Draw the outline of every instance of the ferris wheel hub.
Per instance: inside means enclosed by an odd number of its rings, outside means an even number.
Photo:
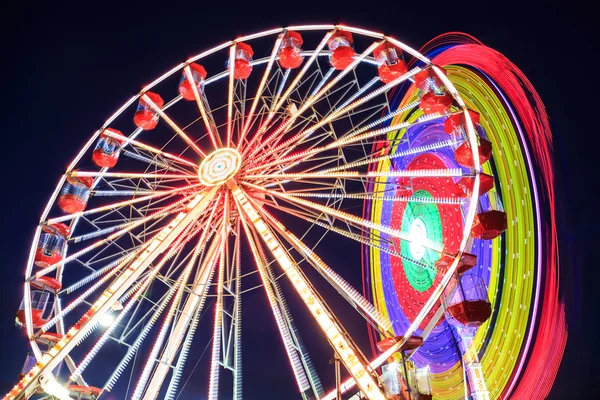
[[[215,186],[224,184],[237,174],[241,165],[241,155],[235,148],[220,148],[209,154],[201,163],[199,167],[198,174],[201,183],[207,186]]]

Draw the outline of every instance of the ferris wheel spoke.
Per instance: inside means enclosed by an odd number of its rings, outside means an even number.
[[[227,114],[226,143],[225,143],[228,148],[232,142],[233,119],[234,98],[235,80],[235,66],[235,56],[237,45],[238,44],[234,43],[229,47],[229,57],[228,66],[229,70],[228,77],[228,91]]]
[[[184,68],[184,72],[192,90],[200,113],[209,137],[214,148],[217,149],[221,145],[221,141],[218,132],[217,128],[209,108],[205,105],[206,99],[204,92],[200,92],[195,84],[190,66],[186,65]]]
[[[302,254],[306,257],[306,259],[330,284],[358,310],[360,309],[366,316],[375,322],[382,332],[386,333],[390,331],[391,327],[391,322],[376,310],[374,306],[370,303],[351,286],[306,245],[273,216],[264,210],[257,208],[278,232],[283,237]]]
[[[395,195],[393,190],[391,194],[386,194],[382,192],[350,193],[343,194],[335,193],[305,193],[298,191],[287,191],[287,193],[296,197],[305,198],[336,199],[348,199],[371,200],[391,202],[408,202],[422,204],[451,204],[458,205],[465,204],[468,200],[452,197],[430,197],[408,196],[401,196]]]
[[[329,168],[322,171],[323,172],[332,172],[341,171],[362,166],[374,164],[383,161],[389,161],[411,155],[419,154],[439,149],[450,147],[455,144],[453,140],[448,140],[446,141],[441,141],[434,144],[414,147],[404,151],[399,151],[380,156],[371,157],[374,155],[372,154],[368,154],[358,160],[335,167]]]
[[[123,357],[109,378],[104,385],[104,390],[110,391],[114,386],[129,363],[137,352],[149,333],[153,326],[163,313],[169,303],[170,300],[175,292],[175,287],[171,287],[153,308],[148,312],[151,316],[144,326]]]
[[[187,134],[172,120],[168,116],[146,93],[140,98],[145,102],[157,113],[158,113],[163,120],[168,123],[175,132],[197,153],[200,157],[205,158],[206,154],[197,146],[195,142],[191,140]],[[192,85],[193,88],[196,85]]]
[[[209,385],[208,400],[218,400],[219,376],[221,352],[223,314],[223,293],[225,277],[225,270],[227,267],[227,251],[228,253],[227,239],[229,227],[229,212],[228,208],[229,202],[229,193],[226,191],[223,212],[222,226],[220,234],[221,238],[219,253],[219,265],[214,323],[213,330]]]
[[[155,192],[151,194],[133,199],[107,205],[88,210],[50,219],[46,221],[48,225],[80,218],[83,216],[88,216],[99,213],[112,210],[142,202],[182,192],[190,191],[195,188],[199,188],[203,186],[202,184],[195,184],[170,190]],[[193,195],[191,194],[186,197],[190,199]]]
[[[68,378],[72,381],[76,380],[81,377],[81,375],[106,342],[110,339],[113,332],[133,308],[147,289],[152,281],[152,275],[145,278],[141,286],[137,290],[135,294],[130,298],[124,308],[120,312],[113,322],[103,333],[85,357],[77,366],[75,370],[71,372],[71,376]],[[154,271],[158,272],[158,268]]]
[[[373,178],[412,177],[460,177],[465,176],[460,168],[452,168],[448,169],[419,169],[395,170],[387,172],[371,171],[366,172],[354,171],[326,172],[283,173],[275,175],[269,174],[257,174],[247,175],[243,178],[250,179],[281,180],[286,181],[293,181],[307,179],[352,179],[363,180]]]
[[[201,299],[201,302],[197,306],[181,349],[170,381],[164,398],[166,400],[174,400],[176,399],[175,395],[178,389],[180,380],[188,355],[201,315],[206,296],[206,292]],[[211,277],[207,283],[207,291],[210,284]],[[214,261],[212,270],[214,271]]]
[[[299,391],[302,393],[310,389],[310,385],[302,366],[298,352],[294,345],[289,328],[285,322],[268,274],[265,260],[260,251],[260,247],[256,243],[254,237],[254,231],[251,231],[246,220],[242,218],[242,224],[255,261],[264,288],[274,317],[289,361],[293,371]],[[236,197],[236,204],[240,214],[244,213]]]
[[[158,335],[154,342],[151,352],[149,354],[145,365],[131,399],[138,400],[142,398],[147,399],[152,399],[156,398],[164,377],[162,374],[156,375],[159,379],[153,380],[154,384],[146,385],[167,336],[167,332],[178,309],[179,304],[182,299],[188,281],[196,262],[198,256],[204,247],[206,243],[199,240],[193,255],[175,284],[176,292],[162,325]],[[185,326],[177,326],[179,331],[170,332],[172,335],[179,336],[185,328]],[[164,350],[165,352],[169,351],[169,343]],[[169,339],[168,343],[172,341]]]
[[[132,137],[126,138],[123,142],[123,147],[130,145],[147,151],[158,155],[166,159],[172,160],[178,163],[185,165],[189,167],[197,168],[197,163],[192,162],[179,156],[174,155],[144,143],[138,140],[133,139],[133,135]],[[121,137],[106,129],[104,132],[105,135],[114,139],[121,139]]]
[[[409,262],[425,270],[436,272],[433,268],[419,261],[404,255],[397,251],[397,245],[392,241],[379,235],[377,231],[367,230],[360,227],[356,227],[359,233],[353,232],[350,228],[351,224],[347,224],[346,228],[341,228],[333,225],[331,221],[324,221],[320,219],[312,217],[278,206],[273,207],[284,211],[296,217],[334,233],[341,235],[369,247]],[[262,211],[269,217],[269,215],[263,207]]]
[[[36,390],[37,380],[48,371],[52,371],[64,358],[76,344],[82,340],[96,327],[98,322],[119,299],[147,268],[155,258],[165,251],[190,222],[203,212],[216,193],[217,188],[213,188],[198,195],[187,205],[187,210],[177,215],[171,224],[167,226],[149,242],[148,250],[137,257],[109,287],[100,298],[96,300],[90,309],[74,326],[70,328],[65,337],[50,349],[45,358],[35,366],[31,372],[21,379],[19,392],[26,394]]]
[[[187,174],[163,174],[141,173],[133,173],[125,172],[121,173],[117,172],[87,171],[74,171],[70,174],[75,177],[91,177],[114,178],[127,178],[134,179],[138,178],[153,179],[197,179],[197,175]]]
[[[427,315],[440,300],[443,292],[456,272],[458,265],[458,257],[452,265],[445,273],[437,287],[433,290],[432,294],[414,319],[411,324],[396,343],[377,357],[370,363],[370,367],[374,370],[380,367],[391,356],[398,351],[401,347],[414,333],[419,327]],[[356,381],[352,377],[341,384],[341,392],[344,393],[356,386]],[[334,400],[337,395],[337,391],[332,391],[322,398],[322,400]]]
[[[131,159],[145,163],[154,168],[155,172],[162,171],[167,171],[177,173],[191,174],[190,170],[174,163],[165,162],[158,159],[158,157],[153,157],[143,154],[139,151],[133,152],[128,150],[124,150],[120,153],[124,156]]]
[[[66,294],[70,294],[91,282],[108,272],[119,265],[125,263],[133,254],[137,254],[144,245],[140,245],[142,246],[137,246],[131,249],[116,260],[113,261],[101,268],[91,273],[87,276],[77,281],[71,285],[67,287],[62,289],[59,294],[65,293]],[[102,259],[97,262],[101,263]]]
[[[64,317],[82,303],[96,291],[102,287],[121,270],[123,266],[147,249],[151,242],[147,242],[133,250],[98,271],[93,273],[76,284],[68,288],[68,294],[93,281],[107,272],[107,274],[73,301],[59,313],[42,327],[42,331],[46,331],[58,322],[62,321]],[[185,235],[192,225],[188,225],[182,232],[182,234],[174,241],[165,255],[155,268],[156,272],[175,254],[179,254],[178,251],[182,249],[186,242],[198,232],[198,230],[189,237]]]
[[[215,215],[216,206],[211,213],[202,235],[199,240],[193,257],[189,262],[191,267],[201,253],[203,260],[201,264],[192,286],[192,291],[186,300],[185,304],[175,325],[169,336],[167,343],[152,375],[152,378],[145,390],[144,400],[155,399],[158,395],[163,382],[171,368],[170,367],[176,355],[180,345],[183,340],[190,323],[192,316],[196,313],[196,309],[202,309],[210,284],[213,275],[219,242],[216,238],[205,253],[208,235],[212,221]]]
[[[381,389],[382,385],[377,376],[372,374],[368,368],[363,356],[332,313],[307,281],[298,268],[298,266],[283,249],[283,247],[271,232],[266,223],[244,193],[239,187],[233,187],[233,193],[246,216],[254,226],[263,241],[286,274],[288,278],[326,336],[330,344],[348,371],[357,381],[361,389],[368,399],[386,399]]]
[[[283,37],[283,33],[278,36],[278,37],[274,45],[262,78],[258,87],[250,109],[242,128],[237,147],[239,151],[243,143],[249,129],[252,126],[254,114],[262,98],[263,92],[274,63],[277,57]]]
[[[433,120],[454,115],[452,113],[448,114],[438,114],[421,118],[414,122],[403,122],[386,127],[356,135],[346,135],[327,145],[300,152],[296,154],[284,157],[277,160],[265,163],[259,166],[249,167],[246,171],[251,172],[266,167],[294,162],[300,160],[303,162],[308,160],[316,154],[329,150],[336,149],[366,140],[378,137],[394,131],[415,127]]]
[[[98,241],[70,255],[58,262],[37,272],[33,277],[37,279],[55,270],[60,266],[62,266],[73,260],[77,259],[81,256],[93,250],[113,241],[113,240],[153,219],[164,217],[166,215],[174,213],[178,211],[176,208],[180,206],[180,201],[173,204],[162,209],[160,213],[153,214],[139,220],[129,223],[129,225],[113,233],[106,238]]]
[[[262,142],[263,146],[259,147],[263,148],[265,143],[273,142],[276,147],[279,142],[288,130],[291,124],[295,121],[297,117],[301,115],[320,99],[325,93],[329,91],[361,62],[380,44],[378,43],[374,43],[358,56],[354,58],[354,61],[332,79],[329,83],[325,85],[303,102],[301,106],[296,113],[286,120],[270,135]],[[249,155],[252,156],[257,153],[256,149]]]
[[[296,204],[305,206],[326,214],[333,218],[337,218],[344,221],[358,225],[365,229],[373,229],[387,234],[398,239],[408,242],[413,242],[408,235],[396,229],[373,222],[338,209],[295,197],[291,195],[263,188],[244,181],[244,185],[287,201],[292,204]],[[443,247],[441,243],[436,243],[427,239],[419,240],[419,245],[425,248],[433,250],[439,253],[443,252]]]
[[[272,107],[267,117],[258,130],[250,142],[246,150],[242,154],[245,158],[247,155],[251,157],[259,151],[261,146],[255,146],[265,133],[275,115],[276,111],[280,110],[282,106],[301,81],[304,76],[313,64],[322,50],[327,44],[333,33],[334,32],[328,32],[321,41],[309,59],[304,64],[304,65],[294,80],[290,84],[284,93],[277,102],[274,107]]]

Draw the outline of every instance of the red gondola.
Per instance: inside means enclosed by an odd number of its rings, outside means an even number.
[[[477,256],[473,254],[469,253],[462,253],[461,257],[460,257],[456,271],[457,273],[462,274],[475,266],[477,262]],[[451,254],[447,254],[443,253],[441,257],[435,264],[438,271],[445,272],[452,264],[456,256]]]
[[[449,134],[456,135],[462,135],[466,133],[465,124],[465,118],[464,113],[457,113],[448,117],[444,123],[444,131]],[[479,113],[471,110],[467,110],[467,114],[468,113],[474,125],[480,125],[480,117]]]
[[[465,167],[472,168],[474,167],[473,157],[470,145],[468,140],[467,140],[455,150],[455,158],[457,163]],[[487,140],[482,138],[478,138],[480,143],[478,147],[479,159],[479,163],[482,164],[489,160],[492,155],[492,144]]]
[[[31,315],[32,323],[34,327],[38,328],[42,326],[47,322],[44,317],[50,294],[49,292],[35,290],[31,292]],[[16,318],[18,322],[22,325],[26,325],[25,301],[23,300],[17,312]]]
[[[111,168],[115,166],[118,160],[122,143],[126,140],[125,136],[118,130],[110,128],[106,128],[100,135],[100,137],[97,142],[92,155],[92,159],[97,166],[102,167]],[[108,136],[107,132],[109,133],[115,136]]]
[[[86,208],[91,186],[93,185],[93,177],[76,177],[70,176],[62,189],[58,199],[58,206],[66,213],[71,214],[83,211]]]
[[[450,109],[451,104],[452,106],[452,97],[449,93],[445,92],[442,94],[436,94],[433,90],[423,95],[420,102],[420,108],[425,114],[430,115],[435,113],[442,114],[447,113]]]
[[[459,197],[470,197],[473,191],[474,182],[474,178],[468,177],[462,177],[456,184],[456,190],[455,194]],[[493,176],[481,172],[480,177],[479,196],[484,194],[491,190],[494,186],[494,180]]]
[[[292,31],[287,31],[284,35],[279,53],[279,63],[282,68],[287,69],[294,69],[299,67],[303,63],[303,58],[301,54],[303,41],[302,37],[299,33]]]
[[[201,65],[196,63],[191,63],[189,65],[193,82],[199,94],[202,90],[202,88],[207,75],[205,68]],[[192,86],[184,69],[182,75],[178,89],[179,94],[186,100],[190,101],[194,101],[195,97]]]
[[[94,398],[98,397],[102,393],[102,389],[92,386],[75,385],[73,384],[68,386],[68,390],[73,392],[77,394],[77,395],[90,396],[86,398]]]
[[[382,82],[389,83],[407,73],[407,67],[405,62],[401,58],[402,50],[388,42],[386,42],[378,46],[374,51],[374,55],[379,65],[378,70],[378,74]]]
[[[422,337],[413,335],[406,340],[401,346],[398,351],[404,352],[405,351],[411,351],[423,345],[424,341]],[[392,337],[386,338],[380,341],[376,345],[380,352],[384,352],[390,349],[394,345],[398,342],[404,339],[402,336]]]
[[[488,211],[480,212],[475,217],[472,229],[471,231],[472,235],[478,238],[486,240],[494,239],[507,230],[507,216],[505,212],[497,210],[490,210]]]
[[[134,118],[134,122],[136,126],[144,130],[150,130],[154,129],[157,125],[159,119],[159,115],[141,96]],[[151,92],[146,92],[145,94],[158,108],[162,108],[164,104],[164,100],[158,94]]]
[[[471,327],[477,327],[484,323],[491,315],[492,310],[487,295],[487,290],[484,282],[482,278],[478,276],[470,274],[464,274],[458,278],[457,284],[448,286],[445,291],[444,301],[446,308],[446,318],[452,325]]]
[[[337,70],[342,70],[348,67],[354,60],[355,52],[353,48],[353,37],[351,33],[346,31],[336,30],[328,41],[328,47],[331,53],[330,60],[331,66]]]
[[[415,84],[419,89],[422,94],[432,91],[440,94],[445,91],[445,85],[436,73],[430,68],[426,68],[415,75]],[[445,69],[439,67],[443,74],[447,75]]]
[[[242,42],[238,42],[236,46],[234,57],[234,78],[243,80],[247,79],[250,75],[253,68],[251,64],[254,53],[250,45]]]
[[[63,223],[57,223],[55,224],[42,226],[42,229],[36,250],[34,261],[35,265],[44,268],[59,262],[62,258],[62,253],[66,238],[70,235],[71,231],[69,227]]]
[[[30,282],[31,286],[37,289],[43,290],[48,289],[55,291],[62,289],[62,284],[57,279],[46,276],[42,276],[35,279]]]
[[[58,333],[48,332],[42,332],[36,339],[36,341],[41,342],[47,344],[52,344],[56,343],[61,340],[64,336]]]

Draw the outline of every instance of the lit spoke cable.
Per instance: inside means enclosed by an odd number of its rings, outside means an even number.
[[[186,210],[177,215],[171,223],[165,227],[149,241],[148,248],[129,265],[120,276],[115,279],[108,288],[92,305],[88,311],[41,359],[20,381],[17,385],[19,392],[27,391],[31,387],[35,387],[40,376],[54,369],[76,345],[80,343],[97,325],[99,321],[142,274],[157,256],[161,255],[183,230],[203,212],[216,193],[217,187],[199,194],[186,206]]]
[[[423,204],[454,204],[458,205],[463,204],[466,200],[452,197],[437,198],[433,197],[407,196],[388,195],[376,193],[345,194],[331,193],[293,193],[293,197],[330,199],[354,199],[398,202],[407,202]]]
[[[82,374],[89,364],[99,351],[104,344],[110,339],[112,333],[118,326],[121,321],[125,318],[147,289],[152,281],[153,278],[158,269],[155,269],[150,276],[146,277],[143,283],[136,292],[129,300],[123,309],[110,325],[106,329],[101,336],[96,342],[90,351],[86,355],[84,359],[79,363],[75,371],[71,373],[70,380],[76,380]]]
[[[100,207],[55,218],[49,220],[45,223],[49,225],[56,223],[62,222],[94,214],[105,211],[113,210],[118,208],[161,197],[181,192],[184,193],[193,189],[203,186],[202,184],[194,184],[179,188],[165,191],[155,192],[151,194],[133,199],[115,203]]]
[[[74,171],[70,174],[75,177],[91,177],[114,178],[127,178],[134,179],[138,178],[153,179],[197,179],[197,175],[187,174],[167,174],[169,173],[162,174],[140,173],[129,173],[125,172],[121,173],[117,172],[87,171]]]
[[[364,52],[354,58],[353,62],[332,79],[329,83],[322,87],[318,92],[311,96],[303,102],[297,113],[287,120],[266,139],[263,143],[268,143],[273,139],[275,146],[281,140],[282,136],[296,119],[300,115],[304,113],[309,108],[314,104],[328,91],[334,86],[344,77],[349,73],[370,54],[372,53],[375,48],[380,44],[378,43],[374,43],[367,48]]]
[[[338,274],[334,271],[317,255],[273,216],[258,207],[258,211],[263,213],[266,218],[277,231],[292,245],[300,251],[311,263],[326,279],[336,290],[354,303],[353,306],[359,308],[379,326],[383,332],[388,332],[391,328],[391,322],[385,317],[355,289]]]
[[[356,241],[362,244],[386,253],[412,263],[425,270],[436,272],[436,269],[421,262],[413,259],[395,251],[389,247],[380,245],[375,243],[367,237],[360,234],[354,233],[348,230],[342,229],[319,220],[302,215],[300,213],[294,212],[279,206],[272,205],[273,207],[310,223],[321,227],[325,229]],[[267,214],[263,207],[260,211]]]
[[[238,145],[237,146],[238,151],[240,150],[244,142],[243,142],[253,121],[253,116],[260,101],[261,100],[265,85],[272,69],[272,67],[277,56],[280,48],[283,37],[283,34],[280,34],[275,42],[272,52],[266,67],[261,81],[257,89],[255,97],[253,101],[249,112],[240,136]]]
[[[237,44],[235,43],[229,48],[229,62],[228,66],[229,70],[228,100],[227,107],[227,118],[226,145],[228,148],[231,144],[232,139],[233,121],[234,92],[235,84],[235,55],[237,48]]]
[[[197,256],[205,243],[199,241],[193,255],[182,273],[175,283],[174,286],[176,293],[171,303],[171,305],[166,315],[158,335],[155,339],[151,352],[149,354],[145,365],[131,399],[137,400],[141,399],[151,372],[162,348],[172,321],[178,309],[181,300],[185,291],[187,283],[195,264]],[[153,395],[158,396],[158,392],[152,392],[149,385],[147,394],[144,398],[153,398]]]
[[[344,108],[345,107],[351,103],[363,94],[374,85],[379,82],[380,82],[380,78],[376,76],[364,85],[345,101],[339,106],[335,108],[343,110]]]
[[[204,92],[200,93],[195,83],[193,78],[193,74],[189,65],[184,66],[184,72],[192,90],[199,110],[201,115],[209,137],[214,148],[217,149],[220,144],[220,139],[218,133],[217,127],[215,126],[214,121],[210,118],[206,108],[204,104]]]
[[[333,67],[329,67],[331,68],[324,74],[322,78],[319,82],[314,88],[308,97],[309,100],[314,97],[325,84],[331,77],[336,70],[337,69]]]
[[[112,388],[135,354],[154,324],[167,306],[169,301],[176,289],[171,285],[169,290],[157,307],[150,320],[142,330],[134,342],[129,348],[127,352],[105,385],[107,390],[111,390]],[[170,252],[166,255],[163,258],[155,268],[159,268],[175,254],[181,250],[181,245],[186,244],[183,243],[178,246],[174,246]]]
[[[376,97],[387,92],[394,87],[406,81],[420,71],[420,68],[415,68],[391,82],[371,92],[358,100],[354,99],[348,104],[342,106],[309,128],[300,132],[269,150],[256,159],[257,162],[262,160],[280,150],[284,149],[288,152],[294,149],[300,143],[318,129],[332,122],[336,119],[347,114]],[[418,106],[419,102],[413,102],[381,118],[383,120],[376,124],[369,124],[373,127],[401,112],[411,109]],[[351,132],[343,137],[345,138],[352,137],[353,133]],[[365,131],[371,128],[362,128],[357,132]]]
[[[146,337],[169,303],[170,300],[175,292],[175,287],[170,287],[169,290],[163,300],[159,304],[148,323],[144,327],[133,343],[128,349],[127,352],[113,372],[105,384],[105,390],[111,391],[114,386],[127,366],[139,349]]]
[[[278,303],[272,287],[266,270],[265,263],[262,259],[257,245],[254,241],[252,233],[249,228],[245,218],[241,218],[243,227],[254,258],[255,264],[259,272],[271,309],[279,330],[280,336],[287,354],[291,366],[300,392],[311,389],[297,352],[294,346],[288,327],[285,323]],[[236,202],[240,215],[244,213],[243,212],[236,197]]]
[[[77,259],[81,256],[112,241],[117,238],[139,226],[140,226],[153,219],[163,217],[167,215],[178,211],[177,209],[182,206],[182,204],[186,199],[181,199],[183,200],[174,203],[164,208],[158,212],[136,221],[129,223],[127,227],[119,230],[105,238],[94,243],[47,267],[37,272],[31,279],[37,279],[55,270],[60,266],[62,266],[73,260]]]
[[[123,140],[123,148],[128,144],[132,145],[151,152],[157,154],[161,156],[181,163],[191,167],[197,168],[197,163],[194,163],[179,156],[176,156],[138,141],[131,138],[123,139],[122,136],[117,135],[113,133],[106,129],[104,132],[105,135],[114,139]]]
[[[158,169],[162,169],[166,171],[170,171],[182,173],[191,173],[188,169],[174,163],[167,163],[159,161],[157,157],[152,157],[140,154],[139,152],[132,152],[128,150],[122,150],[121,154],[126,157],[139,161],[146,163],[154,167],[158,167]]]
[[[442,115],[431,115],[414,122],[404,122],[375,130],[358,135],[350,136],[344,136],[329,144],[304,151],[288,156],[257,166],[251,167],[246,170],[249,172],[262,168],[282,164],[300,159],[304,161],[318,153],[329,150],[336,149],[365,140],[370,139],[387,134],[387,133],[416,126],[437,119],[448,116],[453,114],[444,114]]]
[[[277,110],[281,109],[283,104],[297,87],[306,73],[312,65],[328,42],[333,33],[334,32],[328,32],[321,41],[309,59],[305,62],[303,67],[273,108],[272,108],[267,117],[250,142],[246,150],[241,154],[245,157],[247,153],[251,156],[255,154],[259,150],[261,146],[255,146],[256,143],[262,136],[265,133]]]
[[[268,174],[254,174],[243,176],[247,179],[272,179],[288,181],[302,179],[347,179],[354,178],[361,179],[387,177],[459,177],[464,176],[461,168],[451,168],[449,169],[422,169],[394,170],[386,172],[374,171],[363,172],[357,171],[324,172],[304,173],[284,173],[276,175]]]
[[[112,263],[71,286],[67,289],[67,293],[70,293],[86,284],[91,282],[105,273],[110,272],[64,308],[51,319],[42,327],[42,331],[46,331],[59,322],[63,320],[65,316],[81,304],[92,294],[101,287],[120,271],[123,266],[135,257],[140,255],[149,246],[150,242],[146,242],[135,252],[127,255]],[[171,248],[167,252],[155,268],[158,269],[165,263],[175,254],[182,249],[186,242],[197,234],[197,230],[194,232],[184,241],[185,235],[193,225],[188,225],[181,236],[176,239],[172,244]],[[113,268],[118,266],[120,268]]]
[[[222,321],[223,317],[223,290],[225,275],[225,271],[227,260],[227,243],[229,224],[229,192],[226,192],[223,210],[223,215],[221,233],[221,242],[219,264],[219,271],[217,287],[217,296],[215,308],[215,317],[213,329],[213,340],[211,357],[208,400],[218,400],[219,373],[221,352]]]
[[[161,108],[157,106],[147,94],[145,94],[140,98],[145,102],[156,112],[157,112],[164,121],[168,123],[171,127],[191,148],[204,159],[206,155],[187,135],[187,134],[172,121]],[[193,88],[196,85],[192,85]]]
[[[214,272],[214,264],[215,260],[213,258],[213,263],[210,268],[211,274],[205,286],[205,290],[202,295],[199,303],[196,307],[192,321],[188,330],[183,344],[172,376],[165,394],[165,400],[176,400],[175,396],[187,358],[200,318],[206,298],[207,293],[211,283]]]
[[[192,288],[192,294],[187,299],[175,326],[169,336],[167,344],[164,349],[152,377],[151,381],[145,390],[144,400],[156,399],[160,391],[163,381],[170,370],[170,366],[173,361],[178,350],[195,309],[200,303],[204,303],[203,299],[204,295],[208,289],[207,283],[212,276],[213,266],[213,256],[216,252],[218,240],[214,240],[206,253],[199,273],[194,281]],[[190,267],[194,265],[199,255],[203,253],[207,243],[208,235],[211,230],[212,223],[219,203],[218,198],[209,217],[202,234],[199,239],[198,244],[192,258],[189,262]]]
[[[266,224],[252,205],[242,190],[238,187],[232,187],[233,193],[245,214],[252,223],[276,260],[283,270],[288,278],[326,336],[330,344],[350,374],[358,383],[361,390],[368,399],[379,400],[384,400],[385,396],[381,389],[382,385],[376,374],[371,373],[367,366],[366,361],[349,336],[343,329],[332,313],[300,272],[297,265],[287,254],[279,242],[273,235]]]
[[[328,168],[320,172],[330,172],[339,171],[366,165],[378,163],[381,161],[388,161],[407,156],[431,151],[443,148],[454,146],[454,141],[449,140],[447,141],[441,141],[433,144],[415,147],[405,151],[401,151],[372,158],[370,158],[370,155],[361,160],[352,162],[336,167]]]
[[[324,213],[330,216],[362,226],[364,228],[373,229],[387,234],[393,237],[409,242],[414,242],[408,235],[397,229],[382,225],[351,214],[337,209],[309,201],[286,194],[271,190],[265,189],[259,186],[244,182],[243,184],[257,190],[262,191],[274,196],[288,201],[293,204],[299,204]],[[443,245],[432,241],[428,239],[420,239],[418,243],[419,245],[440,253],[443,251]]]
[[[236,258],[235,284],[234,317],[235,321],[234,342],[234,367],[233,392],[233,400],[242,400],[243,396],[242,389],[242,319],[242,272],[241,268],[242,264],[241,243],[241,219],[237,219],[235,244]]]

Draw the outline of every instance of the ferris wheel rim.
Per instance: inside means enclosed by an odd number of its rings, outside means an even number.
[[[35,247],[41,233],[42,223],[46,220],[51,208],[55,202],[61,188],[80,160],[98,138],[101,132],[148,91],[177,72],[182,70],[192,62],[197,61],[241,41],[248,41],[290,30],[306,31],[317,30],[343,29],[354,33],[392,42],[413,56],[418,55],[421,61],[429,63],[431,61],[403,43],[379,33],[340,25],[306,25],[273,29],[242,37],[233,41],[229,41],[197,55],[171,69],[145,87],[136,95],[124,103],[91,137],[68,167],[66,173],[61,177],[42,214],[40,222],[36,229],[31,249],[26,273],[25,290],[25,299],[29,296],[32,277],[33,261]],[[468,140],[470,141],[475,165],[474,187],[469,206],[469,213],[466,217],[462,240],[459,251],[451,267],[435,293],[436,299],[429,301],[425,307],[431,308],[439,299],[444,288],[452,277],[451,271],[455,269],[459,258],[467,244],[468,232],[475,216],[477,198],[476,194],[479,188],[479,159],[477,151],[477,139],[473,123],[467,113],[467,109],[458,92],[436,65],[428,65],[445,84],[465,116]],[[41,351],[35,340],[31,340],[32,347],[37,358],[41,359]],[[140,127],[134,131],[125,144],[129,144],[141,131]],[[27,330],[31,338],[33,329],[30,318],[26,320]],[[167,104],[166,109],[181,100],[180,95]],[[262,59],[255,61],[255,66],[263,63]],[[75,226],[79,220],[79,216],[72,220]],[[410,336],[416,327],[408,331],[406,336]],[[61,319],[58,329],[63,331]],[[106,167],[99,173],[105,175]],[[424,316],[429,310],[420,313]]]

